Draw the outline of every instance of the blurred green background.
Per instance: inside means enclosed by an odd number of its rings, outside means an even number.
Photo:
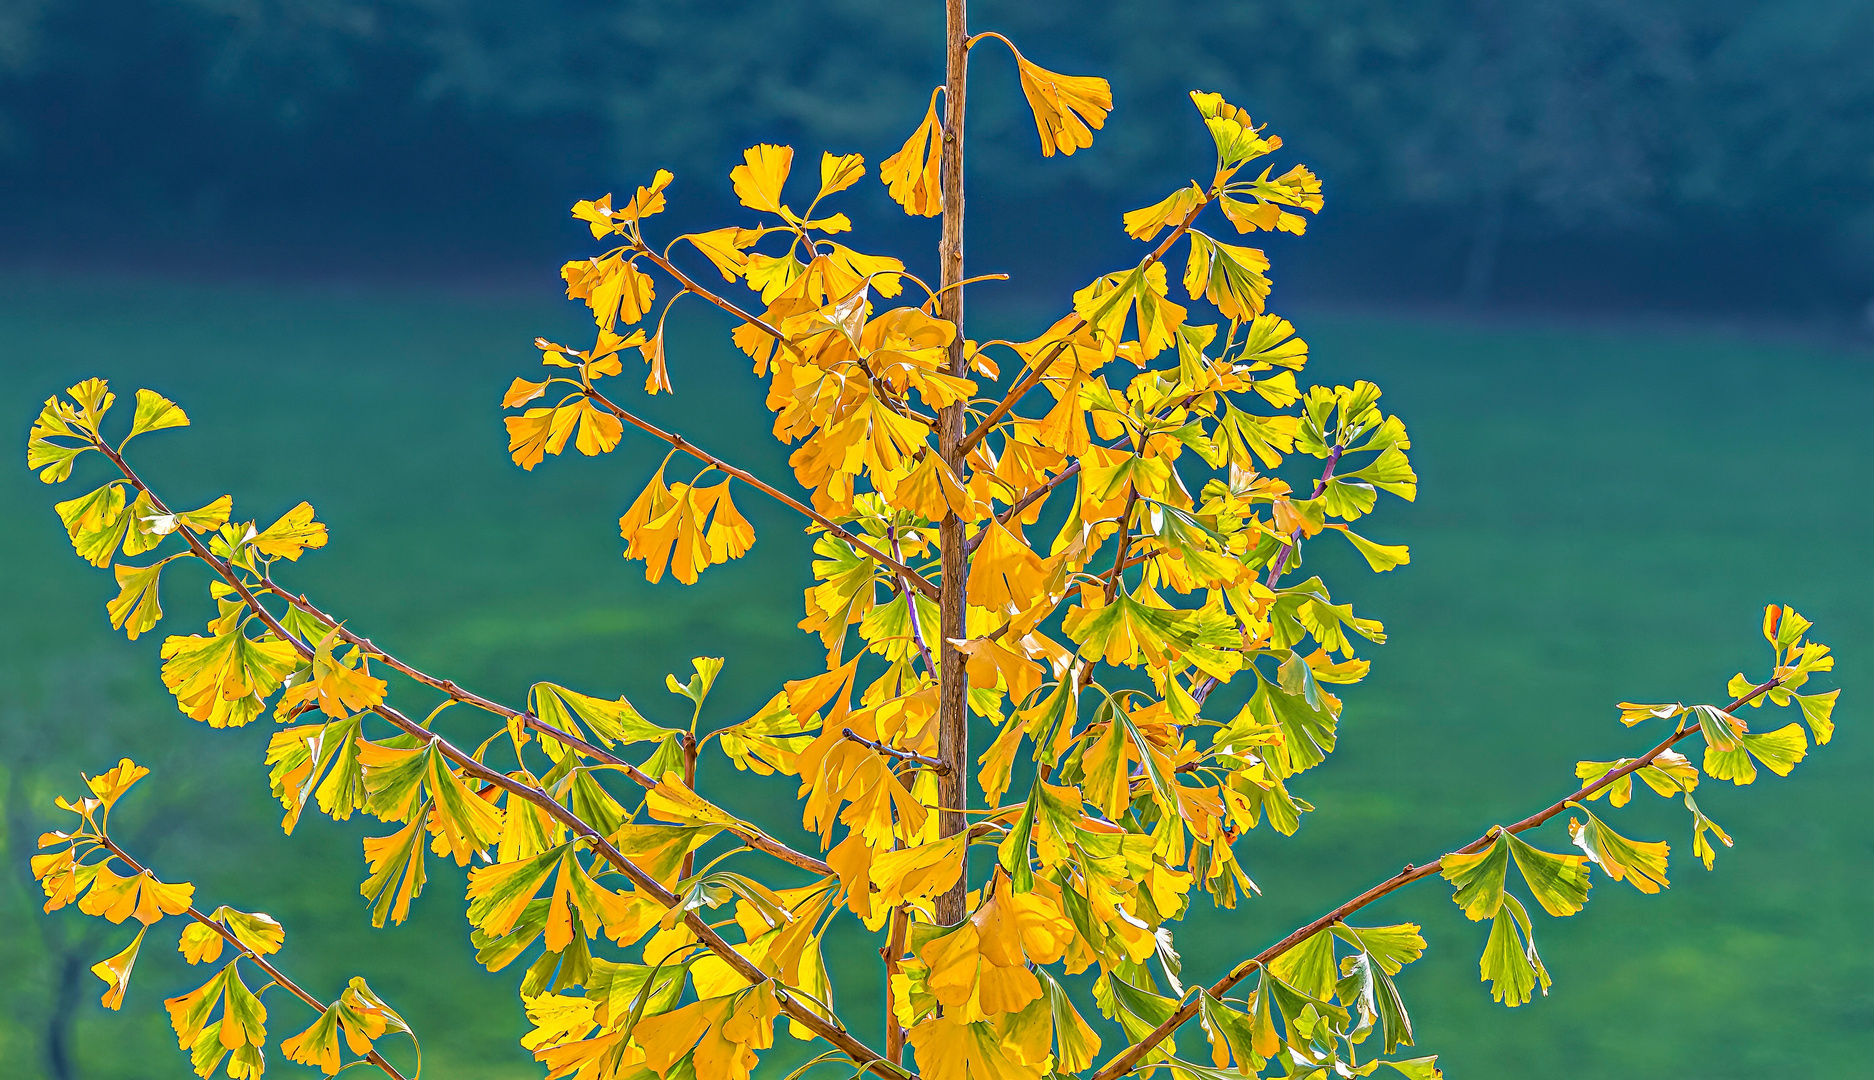
[[[1701,805],[1737,838],[1711,875],[1689,857],[1684,811],[1644,795],[1620,815],[1630,832],[1673,842],[1673,889],[1654,898],[1603,882],[1583,916],[1537,927],[1554,994],[1511,1012],[1475,979],[1483,937],[1432,883],[1387,899],[1371,918],[1423,922],[1432,951],[1402,979],[1421,1038],[1455,1076],[1839,1077],[1874,1052],[1874,842],[1863,719],[1874,619],[1868,419],[1874,412],[1874,9],[1861,0],[1227,0],[976,2],[974,23],[1006,31],[1043,65],[1111,77],[1119,106],[1090,151],[1042,162],[1005,58],[980,53],[972,92],[971,269],[1016,274],[972,299],[972,335],[1032,336],[1092,274],[1134,259],[1117,214],[1156,199],[1210,160],[1183,94],[1196,85],[1245,105],[1323,176],[1328,206],[1305,237],[1268,237],[1278,309],[1314,344],[1313,380],[1376,379],[1412,430],[1420,500],[1384,503],[1368,535],[1413,546],[1413,564],[1377,578],[1333,548],[1308,554],[1393,635],[1348,701],[1339,752],[1295,788],[1320,808],[1291,841],[1258,834],[1241,851],[1265,896],[1181,928],[1188,977],[1204,978],[1409,860],[1420,863],[1569,789],[1577,758],[1613,759],[1652,742],[1615,722],[1615,700],[1718,700],[1732,671],[1761,669],[1763,604],[1793,603],[1841,656],[1839,734],[1788,778],[1702,791]],[[172,396],[196,424],[139,441],[139,467],[178,505],[233,493],[238,514],[265,520],[308,498],[334,538],[288,571],[288,582],[404,657],[506,701],[546,678],[681,719],[662,678],[701,653],[729,658],[704,723],[738,721],[822,656],[796,627],[810,554],[796,521],[754,495],[739,499],[762,537],[750,558],[710,570],[697,587],[651,586],[620,555],[615,522],[663,453],[637,436],[603,459],[554,458],[528,475],[508,461],[497,403],[511,376],[534,371],[533,337],[588,334],[583,308],[560,300],[553,268],[592,249],[565,206],[675,167],[669,231],[740,222],[724,174],[756,138],[886,157],[915,122],[938,75],[936,3],[589,0],[0,0],[0,411],[20,441],[41,400],[91,374]],[[181,717],[156,676],[161,635],[197,631],[210,611],[198,576],[171,573],[160,631],[130,644],[106,624],[109,577],[74,558],[50,506],[96,473],[58,490],[0,469],[0,1075],[62,1080],[188,1076],[159,1002],[194,985],[166,942],[145,950],[124,1012],[106,1015],[88,967],[130,936],[70,912],[43,918],[24,863],[38,832],[62,823],[50,799],[126,754],[157,769],[115,823],[164,875],[196,881],[203,900],[272,912],[288,926],[288,968],[321,994],[362,973],[418,1027],[432,1076],[532,1077],[512,970],[490,977],[472,963],[456,869],[439,860],[409,926],[373,932],[356,889],[364,824],[310,819],[285,839],[260,764],[270,724],[217,733]],[[670,397],[644,411],[770,476],[786,473],[753,380],[712,316],[677,309]],[[934,226],[904,218],[869,181],[845,195],[863,248],[932,254]],[[703,779],[747,814],[794,821],[793,785],[719,770]],[[877,989],[856,981],[846,1002],[853,1027],[877,1029]],[[451,731],[479,741],[481,719],[446,713]],[[296,1006],[277,1006],[275,1039],[299,1029]]]

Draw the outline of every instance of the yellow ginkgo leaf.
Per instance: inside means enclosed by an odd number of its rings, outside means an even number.
[[[1025,1062],[1013,1048],[1005,1046],[1000,1034],[993,1025],[983,1022],[968,1022],[947,1014],[929,1019],[909,1030],[905,1039],[915,1049],[919,1074],[932,1080],[1040,1080],[1047,1072],[1044,1062]]]
[[[940,87],[933,90],[926,116],[901,149],[880,164],[880,178],[887,186],[889,195],[911,215],[928,217],[940,215],[943,209],[940,171],[943,141],[943,129],[937,110],[938,95],[943,91]]]
[[[821,185],[815,201],[851,187],[865,176],[864,157],[860,154],[835,155],[830,152],[823,152],[821,167]]]
[[[147,927],[140,927],[131,944],[121,952],[92,966],[90,971],[107,984],[107,989],[101,1000],[103,1006],[114,1011],[120,1009]]]
[[[1067,76],[1046,70],[1028,60],[1011,46],[1018,65],[1020,83],[1037,123],[1044,156],[1052,156],[1056,151],[1068,156],[1092,143],[1091,129],[1100,129],[1113,106],[1110,84],[1105,79],[1091,76]]]
[[[869,877],[878,890],[877,903],[886,907],[896,906],[907,901],[926,901],[952,886],[962,873],[967,832],[959,832],[951,837],[883,853],[872,860]]]
[[[295,1063],[318,1068],[327,1076],[335,1075],[340,1069],[339,1028],[337,1005],[327,1008],[310,1027],[296,1035],[283,1040],[279,1046],[281,1054]]]
[[[86,782],[93,795],[108,808],[126,791],[139,780],[151,773],[149,769],[136,764],[128,758],[122,758],[117,766],[95,777],[87,777]]]
[[[195,887],[188,883],[163,884],[146,870],[130,877],[120,877],[103,865],[97,869],[90,891],[78,903],[79,909],[87,914],[102,917],[115,924],[133,916],[147,927],[167,915],[178,915],[188,912]]]
[[[730,173],[733,187],[742,205],[760,211],[777,214],[782,212],[781,194],[793,160],[792,147],[769,144],[760,144],[748,149],[744,155],[745,164],[735,166]]]

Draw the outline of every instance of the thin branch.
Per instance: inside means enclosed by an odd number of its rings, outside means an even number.
[[[1120,529],[1119,540],[1112,568],[1106,576],[1105,593],[1108,603],[1115,597],[1120,583],[1121,574],[1127,565],[1126,558],[1132,542],[1131,518],[1139,496],[1136,487],[1129,491],[1125,506],[1119,517]]]
[[[938,587],[913,569],[883,553],[848,529],[834,522],[808,505],[774,487],[745,470],[701,449],[682,435],[666,431],[618,406],[596,390],[587,390],[589,397],[620,419],[733,477],[743,481],[803,514],[866,554],[904,576],[911,585],[931,599],[938,599]]]
[[[1083,462],[1078,458],[1064,466],[1062,470],[1022,496],[996,515],[996,520],[1005,526],[1035,502],[1044,497],[1061,484],[1080,474]],[[1167,407],[1167,411],[1183,407],[1203,394],[1186,394]],[[985,533],[980,530],[966,543],[966,552],[971,553],[984,541]],[[1105,445],[1105,449],[1119,449],[1130,445],[1130,438],[1123,437],[1115,442]]]
[[[1289,560],[1298,547],[1304,531],[1298,527],[1290,535],[1278,558],[1271,565],[1265,584],[1271,590],[1286,571]],[[1309,499],[1316,499],[1322,497],[1333,475],[1344,448],[1337,443],[1330,450],[1323,473]]]
[[[860,736],[849,727],[842,729],[842,734],[846,739],[866,747],[878,753],[929,769],[941,775],[948,775],[952,770],[947,763],[935,758],[898,748]]]
[[[1079,474],[1082,462],[1077,458],[1059,472],[1018,499],[1002,512],[996,515],[996,520],[1005,526],[1035,502],[1045,496],[1062,483]],[[968,542],[966,550],[971,553],[982,543],[986,533],[980,529]]]
[[[1272,590],[1286,571],[1289,560],[1300,544],[1304,530],[1298,527],[1289,536],[1279,555],[1271,564],[1264,585]],[[1310,499],[1320,498],[1332,478],[1344,449],[1337,443],[1330,449],[1322,476],[1317,482]],[[1191,695],[1200,708],[1220,682],[1215,675],[1207,675],[1192,686]]]
[[[894,1064],[901,1063],[906,1031],[898,1022],[894,1006],[895,993],[890,981],[898,972],[900,958],[904,955],[910,918],[907,906],[901,905],[893,910],[890,919],[888,943],[881,951],[885,960],[887,975],[885,991],[886,1027],[886,1055]]]
[[[1037,385],[1068,345],[1067,339],[1087,326],[1088,320],[1079,316],[1047,355],[1032,366],[980,424],[966,436],[960,445],[960,453],[965,455],[990,432],[1027,392]],[[1209,191],[1162,242],[1139,263],[1133,272],[1142,272],[1161,259],[1190,228],[1199,214],[1215,197]]]
[[[303,595],[294,595],[283,589],[263,569],[261,577],[265,589],[338,632],[341,639],[365,651],[389,667],[422,684],[445,693],[453,699],[509,720],[518,718],[525,727],[574,748],[586,757],[624,772],[630,780],[649,790],[659,783],[635,765],[599,747],[584,738],[542,720],[530,711],[518,710],[466,690],[452,680],[432,676],[387,652],[369,639],[352,632],[331,615],[316,607]],[[796,850],[762,832],[748,828],[730,828],[730,832],[755,849],[824,877],[835,872],[824,861]]]
[[[465,774],[533,804],[590,844],[591,848],[641,892],[668,908],[677,908],[682,900],[621,853],[608,839],[541,788],[522,782],[477,760],[473,756],[389,705],[381,704],[370,710],[421,742],[430,745]],[[777,985],[774,997],[791,1018],[848,1055],[863,1070],[872,1070],[888,1080],[904,1080],[908,1074],[862,1043],[841,1026],[820,1016],[811,1005],[798,1002],[786,989]],[[187,527],[179,530],[195,554],[219,574],[273,633],[309,660],[314,648],[290,634],[260,602],[232,566],[215,554]],[[723,959],[729,968],[753,986],[770,981],[770,977],[719,935],[705,920],[690,910],[682,920],[699,942]],[[98,445],[134,485],[149,495],[159,514],[169,512],[130,469],[119,454],[100,441]]]
[[[1219,998],[1248,976],[1311,937],[1341,921],[1358,910],[1412,882],[1442,872],[1445,855],[1424,866],[1407,865],[1403,870],[1296,930],[1254,956],[1240,963],[1209,989],[1209,995]],[[1582,802],[1649,764],[1679,741],[1701,730],[1702,724],[1694,724],[1677,730],[1646,753],[1541,810],[1507,827],[1494,827],[1451,854],[1475,854],[1490,845],[1499,831],[1515,834],[1536,828],[1563,811],[1570,802]],[[1131,1071],[1145,1055],[1198,1013],[1203,996],[1194,996],[1148,1034],[1117,1055],[1093,1075],[1089,1080],[1113,1080]],[[1784,676],[1777,676],[1753,688],[1723,708],[1729,714],[1783,683]]]
[[[796,342],[784,335],[770,323],[711,290],[702,286],[678,268],[663,255],[640,243],[637,249],[676,280],[688,291],[702,298],[748,325],[773,338],[789,351],[801,364],[811,364]],[[880,400],[893,411],[931,427],[935,427],[936,419],[919,412],[907,401],[881,396]],[[874,385],[879,382],[866,360],[855,352],[854,361]]]
[[[298,985],[277,967],[245,944],[226,926],[191,905],[186,912],[189,917],[215,931],[246,958],[260,968],[276,983],[321,1015],[327,1011],[328,1007]],[[150,872],[107,837],[101,833],[98,838],[103,847],[138,874]],[[362,1056],[394,1080],[406,1080],[403,1074],[392,1065],[377,1050],[373,1049]]]
[[[910,631],[919,651],[927,672],[933,679],[937,677],[937,668],[923,632],[915,598],[909,595],[910,587],[900,575],[895,578],[898,591],[905,593]],[[895,527],[887,527],[887,538],[894,558],[902,562],[902,552],[896,536]]]

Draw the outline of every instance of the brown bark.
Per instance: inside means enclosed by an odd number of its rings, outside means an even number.
[[[950,769],[939,777],[940,834],[950,836],[966,829],[968,737],[966,657],[952,642],[966,637],[964,621],[967,560],[963,522],[954,513],[941,522],[939,539],[942,571],[940,604],[939,757]],[[963,163],[967,60],[967,0],[946,0],[946,67],[944,139],[940,170],[943,211],[939,257],[943,315],[957,327],[948,355],[951,373],[961,376],[967,372],[964,354],[963,239],[964,208]],[[962,402],[941,409],[938,422],[939,453],[960,477],[964,467],[965,414]],[[957,884],[937,899],[936,912],[938,922],[951,925],[963,919],[968,862]]]

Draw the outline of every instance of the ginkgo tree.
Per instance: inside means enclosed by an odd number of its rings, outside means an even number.
[[[825,664],[779,687],[754,717],[708,727],[704,707],[725,661],[706,657],[668,687],[689,701],[689,719],[549,682],[506,704],[409,664],[280,578],[329,536],[307,503],[262,528],[222,499],[178,511],[129,462],[132,440],[189,422],[181,406],[140,389],[126,434],[105,434],[115,395],[93,379],[48,400],[29,434],[28,465],[58,484],[94,451],[114,475],[56,508],[79,555],[117,577],[108,620],[133,639],[159,624],[161,576],[178,562],[204,567],[218,614],[203,633],[166,637],[161,675],[183,714],[217,728],[276,721],[265,764],[289,834],[309,807],[338,820],[368,814],[389,831],[365,840],[362,896],[374,925],[405,921],[435,857],[469,867],[465,910],[477,958],[491,971],[518,970],[527,1047],[556,1079],[747,1080],[777,1034],[816,1044],[806,1064],[898,1080],[1279,1076],[1440,1075],[1416,1044],[1399,977],[1427,948],[1418,925],[1356,926],[1360,909],[1413,881],[1442,875],[1465,919],[1488,924],[1479,969],[1494,998],[1514,1007],[1549,989],[1534,922],[1581,912],[1597,875],[1654,894],[1668,884],[1668,843],[1627,838],[1610,819],[1642,789],[1683,802],[1704,867],[1730,839],[1694,799],[1700,783],[1785,775],[1830,734],[1836,691],[1802,693],[1834,660],[1796,611],[1772,604],[1762,622],[1770,663],[1729,681],[1723,703],[1619,704],[1619,719],[1659,729],[1651,749],[1558,771],[1556,800],[1422,865],[1410,865],[1234,965],[1212,986],[1184,985],[1173,926],[1199,902],[1230,908],[1258,891],[1235,845],[1257,827],[1292,835],[1310,806],[1290,786],[1335,750],[1342,686],[1360,682],[1385,631],[1301,567],[1314,543],[1349,544],[1375,573],[1407,564],[1408,549],[1366,535],[1382,497],[1415,498],[1410,438],[1373,383],[1303,386],[1309,347],[1268,304],[1269,261],[1246,234],[1305,231],[1323,196],[1310,169],[1276,161],[1284,142],[1216,93],[1190,94],[1216,152],[1199,177],[1123,218],[1137,261],[1094,277],[1030,340],[973,340],[966,327],[963,158],[968,58],[979,45],[1008,51],[1047,156],[1087,149],[1113,107],[1106,81],[1044,70],[998,33],[968,34],[962,0],[948,0],[947,74],[906,143],[871,172],[860,153],[826,153],[799,177],[792,147],[750,147],[728,176],[747,218],[711,231],[656,236],[674,177],[572,207],[604,249],[560,270],[596,325],[575,347],[538,339],[542,378],[515,377],[502,402],[513,461],[528,471],[567,449],[606,455],[632,431],[667,452],[619,519],[624,557],[685,584],[757,543],[737,500],[778,499],[815,535],[800,627],[825,646]],[[147,771],[127,760],[92,778],[32,862],[48,903],[139,927],[124,950],[93,968],[118,1009],[151,927],[186,918],[177,948],[216,974],[165,1005],[199,1076],[262,1074],[270,992],[305,1004],[279,1054],[329,1074],[357,1061],[403,1077],[378,1042],[410,1029],[360,978],[324,1002],[277,966],[285,930],[267,914],[196,906],[191,885],[165,882],[110,836],[111,808]],[[624,371],[642,360],[646,399],[681,388],[683,364],[665,346],[670,305],[689,295],[716,307],[765,394],[794,476],[763,478],[642,416]],[[936,275],[836,240],[854,229],[834,198],[874,175],[908,214],[942,218]],[[798,794],[806,851],[698,790],[698,761],[711,754]],[[883,1031],[859,1032],[840,1021],[841,977],[860,962],[823,947],[841,921],[874,934],[888,989]],[[1551,852],[1524,836],[1564,814],[1572,846]],[[1747,721],[1765,703],[1800,714],[1782,727]],[[392,702],[392,692],[438,705],[420,719]],[[1241,707],[1206,711],[1219,686]],[[1676,748],[1696,735],[1702,761]]]

